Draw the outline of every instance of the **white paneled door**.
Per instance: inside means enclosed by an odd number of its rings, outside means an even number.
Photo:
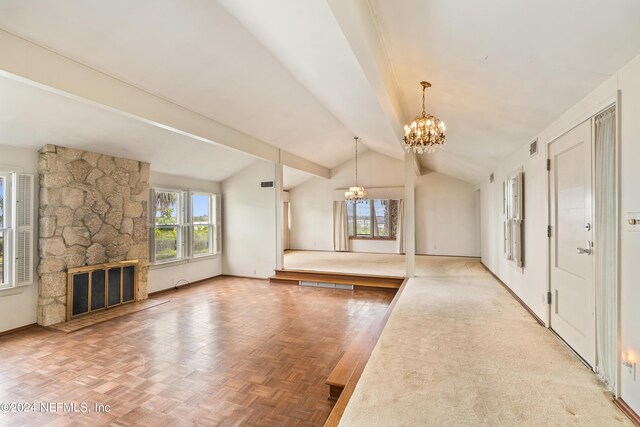
[[[550,200],[552,233],[550,241],[551,317],[551,328],[589,364],[595,367],[595,300],[593,251],[592,176],[592,155],[591,120],[583,123],[550,144],[549,151],[551,163],[550,178]]]

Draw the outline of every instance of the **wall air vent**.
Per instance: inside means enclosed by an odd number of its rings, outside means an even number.
[[[532,142],[531,142],[529,147],[530,157],[531,157],[535,156],[538,152],[538,140],[536,139]]]
[[[494,173],[492,172],[489,177],[489,182],[492,183],[494,182]]]
[[[273,188],[274,186],[274,181],[262,181],[261,184],[261,188]]]

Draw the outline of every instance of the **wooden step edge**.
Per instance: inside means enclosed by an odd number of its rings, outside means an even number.
[[[337,400],[340,396],[347,385],[356,372],[358,367],[362,365],[363,360],[358,359],[349,372],[348,376],[339,374],[340,378],[335,380],[329,379],[324,383],[329,386],[329,400]]]
[[[280,284],[289,285],[299,285],[299,280],[291,279],[286,279],[274,277],[270,277],[269,279],[270,283]]]
[[[333,401],[337,401],[343,391],[344,387],[330,385],[329,392],[328,400]]]
[[[399,289],[400,285],[392,284],[366,283],[356,283],[344,281],[340,282],[332,281],[318,281],[321,283],[334,283],[342,285],[351,285],[358,288],[362,290],[378,290],[395,291]],[[270,283],[293,285],[299,285],[301,281],[305,281],[304,279],[292,278],[285,278],[273,276],[269,278]]]
[[[332,273],[307,273],[283,271],[277,271],[274,275],[274,277],[290,278],[307,278],[333,280],[348,280],[362,282],[385,283],[394,283],[401,284],[404,279],[392,277],[380,277],[360,275],[330,274]]]
[[[347,367],[344,367],[339,363],[346,359],[341,359],[334,369],[325,382],[326,385],[332,386],[343,387],[347,384],[349,379],[353,374],[361,360],[360,359],[359,355],[355,360],[350,360],[354,363],[346,363]],[[343,362],[342,365],[345,365]]]
[[[280,279],[278,280],[301,281],[305,281],[327,283],[332,283],[357,286],[361,286],[384,288],[397,289],[401,286],[401,282],[397,281],[379,282],[360,279],[337,278],[323,277],[311,277],[292,275],[278,275],[272,276],[271,280]]]
[[[353,286],[361,289],[378,290],[382,289],[389,290],[398,290],[400,286],[393,284],[367,284],[342,282],[330,281],[308,281],[309,282],[328,283],[342,285]],[[278,278],[270,280],[274,281],[278,281],[287,282],[291,284],[297,284],[301,281],[306,281],[308,280],[288,279],[281,279]]]
[[[318,275],[326,274],[340,276],[349,276],[365,278],[386,279],[393,279],[401,281],[405,281],[405,277],[399,276],[377,275],[373,274],[355,273],[336,272],[328,271],[309,270],[291,269],[275,269],[274,271],[276,274],[280,272],[285,273],[317,274]]]
[[[341,279],[325,278],[320,278],[288,276],[277,276],[273,279],[278,279],[296,281],[314,282],[323,283],[330,283],[348,285],[359,286],[380,287],[393,288],[398,289],[401,285],[400,283],[386,282],[380,282],[360,280]]]
[[[335,387],[344,388],[351,378],[359,365],[366,361],[374,346],[381,332],[379,328],[379,323],[376,322],[369,327],[360,331],[353,341],[349,345],[330,374],[325,382],[330,388]]]
[[[324,427],[337,427],[353,393],[358,382],[384,328],[409,279],[405,279],[402,284],[402,285],[389,306],[387,312],[382,320],[378,325],[379,334],[375,341],[372,344],[367,355],[361,361],[356,368],[348,382],[343,389],[332,410],[324,424]]]

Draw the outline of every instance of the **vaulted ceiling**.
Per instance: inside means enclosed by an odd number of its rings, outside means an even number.
[[[207,180],[220,181],[250,165],[256,159],[239,151],[208,143],[137,120],[126,117],[107,110],[56,94],[37,87],[7,78],[0,78],[0,144],[19,146],[36,150],[50,143],[127,158],[149,162],[155,171]],[[11,163],[1,158],[1,164]]]
[[[401,159],[402,123],[420,112],[420,80],[429,80],[434,86],[428,91],[427,109],[448,123],[448,145],[441,154],[420,156],[422,165],[476,183],[501,159],[528,140],[640,52],[640,2],[633,0],[541,0],[534,2],[499,0],[472,1],[468,0],[269,0],[137,0],[86,1],[2,0],[0,4],[0,41],[17,35],[27,46],[43,47],[60,55],[36,70],[25,66],[19,49],[0,59],[1,80],[20,78],[20,84],[0,81],[0,97],[9,97],[21,108],[0,107],[0,144],[33,146],[44,142],[96,146],[153,162],[157,170],[220,180],[252,161],[250,156],[299,159],[289,164],[319,175],[352,157],[352,136],[359,135],[368,148]],[[144,116],[138,102],[108,102],[82,87],[82,83],[46,75],[65,59],[95,72],[94,81],[101,75],[112,76],[123,94],[128,86],[144,93],[147,111],[152,111],[154,102],[180,110],[181,121],[169,123],[175,115]],[[206,126],[224,126],[224,132],[207,133]],[[307,174],[287,174],[301,181]],[[192,167],[176,167],[177,160]]]

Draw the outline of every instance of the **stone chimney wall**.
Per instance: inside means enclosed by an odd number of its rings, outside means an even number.
[[[40,263],[38,267],[39,283],[38,323],[46,326],[66,321],[67,268],[77,267],[133,259],[139,259],[138,299],[147,299],[148,254],[147,213],[150,165],[147,163],[47,144],[39,152],[40,199],[39,204],[39,239],[38,244]]]

